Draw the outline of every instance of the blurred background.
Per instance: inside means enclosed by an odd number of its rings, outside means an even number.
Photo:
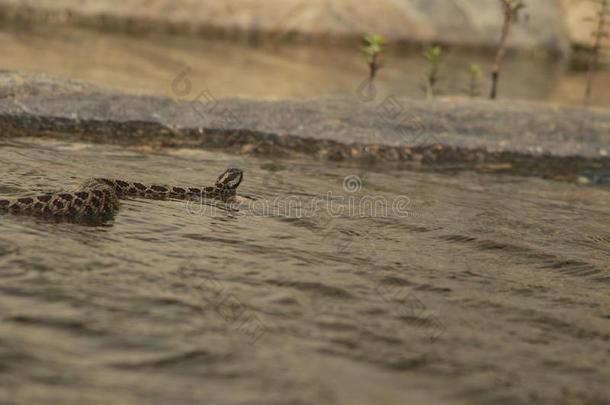
[[[353,0],[0,0],[0,46],[5,50],[0,68],[47,73],[85,80],[131,93],[146,93],[172,96],[171,81],[187,66],[201,87],[218,97],[246,97],[266,99],[303,98],[331,95],[352,95],[369,71],[360,49],[362,36],[373,33],[383,35],[388,42],[376,82],[381,91],[416,98],[425,98],[424,83],[430,63],[421,55],[428,46],[440,45],[442,50],[437,93],[444,96],[469,96],[472,81],[476,80],[476,95],[488,96],[490,71],[503,25],[501,1],[479,0],[383,0],[366,2]],[[500,97],[568,104],[582,104],[590,53],[595,44],[596,17],[601,5],[595,0],[528,0],[518,20],[513,23],[507,43],[509,50],[503,69]],[[591,104],[610,106],[610,76],[608,52],[602,49],[598,59]]]
[[[116,218],[100,226],[52,222],[12,215],[0,217],[0,404],[148,404],[281,405],[530,404],[609,405],[610,279],[610,63],[607,51],[610,11],[604,0],[0,0],[0,197],[24,197],[71,188],[90,176],[185,186],[208,186],[228,167],[240,167],[246,174],[235,205],[125,198]],[[492,70],[500,49],[506,49],[497,103],[469,101],[489,98]],[[186,101],[109,94],[95,85],[128,93],[160,95]],[[400,97],[365,100],[362,90],[374,87],[378,92]],[[589,83],[591,108],[557,108],[557,104],[582,106]],[[511,28],[504,47],[498,46],[505,27]],[[436,102],[417,101],[434,97],[461,98]],[[209,98],[254,98],[208,103]],[[200,91],[208,100],[187,99]],[[55,75],[95,84],[56,79]],[[506,7],[520,8],[508,16]]]

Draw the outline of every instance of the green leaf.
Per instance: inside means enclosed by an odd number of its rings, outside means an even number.
[[[471,63],[468,67],[468,72],[470,76],[478,77],[482,76],[482,69],[479,65],[475,63]]]
[[[437,45],[434,46],[431,46],[425,49],[425,50],[423,54],[424,58],[430,62],[432,64],[439,64],[442,57],[442,52],[443,52],[441,47]]]

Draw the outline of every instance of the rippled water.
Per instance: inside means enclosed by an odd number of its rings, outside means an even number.
[[[388,168],[336,166],[312,161],[266,160],[194,150],[129,149],[26,139],[18,142],[6,141],[0,146],[0,195],[21,195],[66,188],[92,175],[150,182],[207,185],[227,166],[241,166],[246,173],[237,201],[230,204],[190,204],[174,201],[124,200],[117,218],[100,227],[13,216],[0,216],[0,403],[122,404],[202,403],[207,404],[315,404],[608,403],[610,372],[610,190],[508,176],[498,177],[469,173],[419,173]]]

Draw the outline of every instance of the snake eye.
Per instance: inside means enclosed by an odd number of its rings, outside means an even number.
[[[243,178],[243,171],[235,168],[231,168],[226,170],[223,174],[219,176],[216,182],[216,187],[223,189],[227,189],[232,190],[237,188],[241,182]]]

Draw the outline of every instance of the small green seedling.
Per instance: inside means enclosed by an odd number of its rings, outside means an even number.
[[[498,90],[498,84],[503,60],[506,53],[507,40],[509,35],[512,24],[519,19],[519,14],[526,6],[523,0],[499,0],[501,4],[504,18],[501,36],[492,70],[492,86],[490,96],[492,100],[497,98]]]
[[[382,53],[387,42],[385,38],[378,34],[371,34],[366,36],[363,38],[364,46],[360,49],[365,56],[369,69],[369,82],[372,83],[382,66],[379,60]]]
[[[426,97],[429,99],[433,97],[438,93],[436,87],[438,83],[439,79],[439,72],[443,57],[443,51],[441,47],[437,45],[429,47],[425,49],[423,55],[429,65],[429,69],[426,75],[426,86],[425,84]]]

